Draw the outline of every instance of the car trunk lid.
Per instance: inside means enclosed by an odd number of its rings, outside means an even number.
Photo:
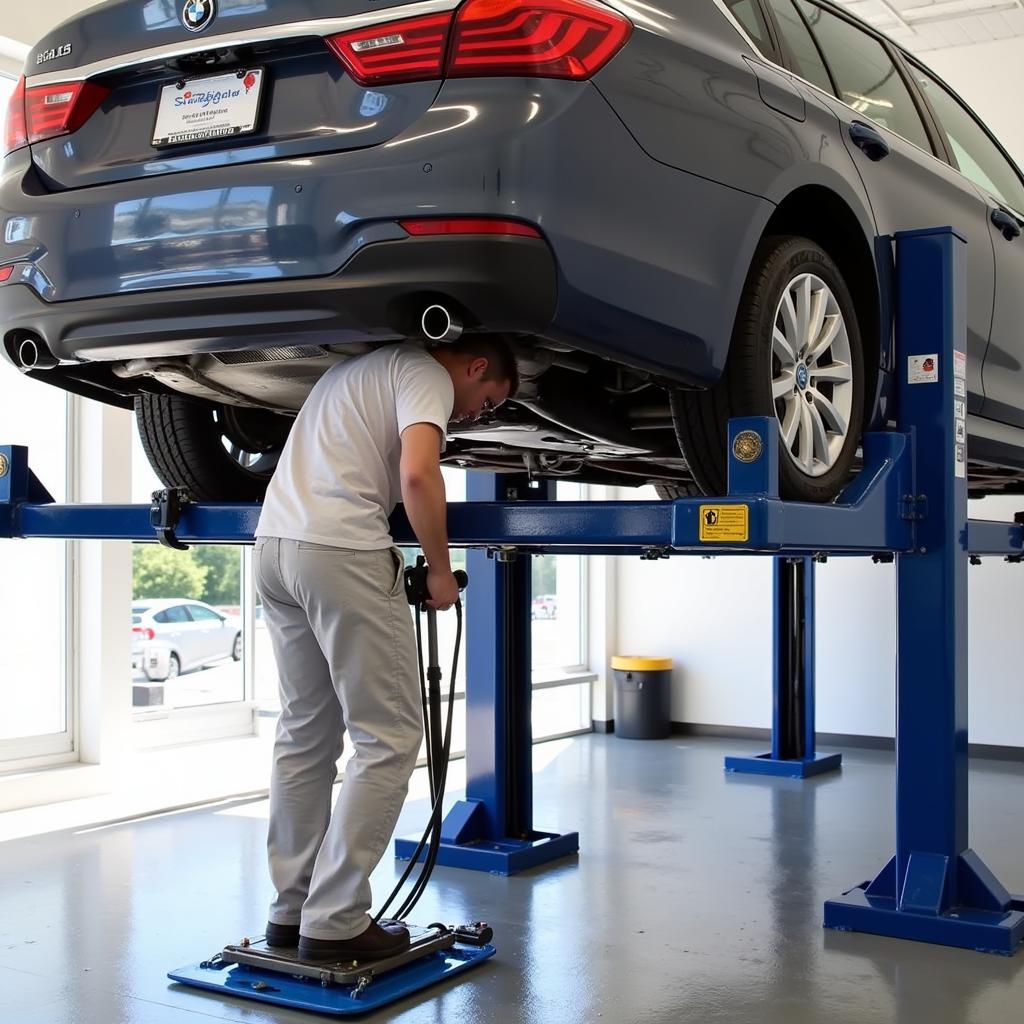
[[[455,6],[455,1],[396,3],[368,12],[361,0],[220,0],[214,7],[210,0],[110,0],[55,28],[28,54],[27,85],[43,104],[45,87],[56,96],[63,83],[88,82],[98,106],[76,131],[32,144],[33,160],[49,189],[60,190],[208,167],[369,147],[391,140],[422,116],[436,96],[441,79],[378,87],[358,85],[325,41],[332,35],[360,24],[395,20]],[[185,26],[186,11],[215,12],[200,32]]]

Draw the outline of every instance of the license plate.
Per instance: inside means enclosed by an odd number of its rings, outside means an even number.
[[[195,78],[163,87],[159,100],[152,142],[154,147],[196,142],[242,135],[255,131],[258,122],[264,75],[264,69],[250,69],[240,72]]]

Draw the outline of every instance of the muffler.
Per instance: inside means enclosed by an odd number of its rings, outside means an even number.
[[[428,340],[436,342],[449,342],[457,340],[463,334],[463,323],[459,317],[440,304],[432,304],[423,311],[420,324],[422,333]]]

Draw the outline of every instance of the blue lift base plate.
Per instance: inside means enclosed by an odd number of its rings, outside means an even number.
[[[824,927],[837,930],[861,932],[889,937],[921,941],[1009,956],[1013,955],[1024,941],[1024,905],[1014,901],[1013,908],[1007,911],[993,911],[959,908],[937,915],[899,910],[895,899],[867,895],[863,888],[858,888],[845,895],[825,902]]]
[[[836,770],[841,767],[842,755],[838,753],[834,754],[816,754],[813,758],[797,759],[773,759],[770,753],[751,757],[741,756],[726,756],[724,767],[727,772],[745,773],[795,778],[805,778]]]
[[[482,871],[507,876],[579,852],[579,833],[553,834],[534,832],[529,840],[508,839],[478,839],[463,843],[442,842],[438,850],[437,865]],[[400,860],[411,860],[419,839],[399,838],[395,840],[395,857]]]
[[[183,967],[168,973],[169,978],[182,984],[250,1000],[336,1016],[347,1016],[368,1013],[459,974],[493,956],[496,951],[494,945],[472,946],[458,943],[448,949],[432,953],[378,977],[354,996],[355,986],[333,984],[326,987],[316,980],[292,976],[245,965],[203,962]]]

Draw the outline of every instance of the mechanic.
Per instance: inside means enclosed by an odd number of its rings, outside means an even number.
[[[333,366],[316,384],[297,416],[268,489],[255,534],[255,575],[279,675],[281,710],[273,754],[268,841],[270,873],[276,896],[270,907],[266,938],[271,946],[296,947],[302,959],[371,959],[399,953],[410,944],[407,927],[395,922],[373,923],[369,878],[392,836],[421,744],[423,729],[413,625],[404,592],[404,558],[390,536],[388,518],[400,497],[429,565],[430,606],[448,610],[459,597],[448,551],[445,487],[439,464],[449,423],[473,421],[514,395],[519,381],[514,355],[502,338],[469,336],[429,352],[413,344],[389,346]],[[331,793],[346,730],[355,749],[332,814]]]

